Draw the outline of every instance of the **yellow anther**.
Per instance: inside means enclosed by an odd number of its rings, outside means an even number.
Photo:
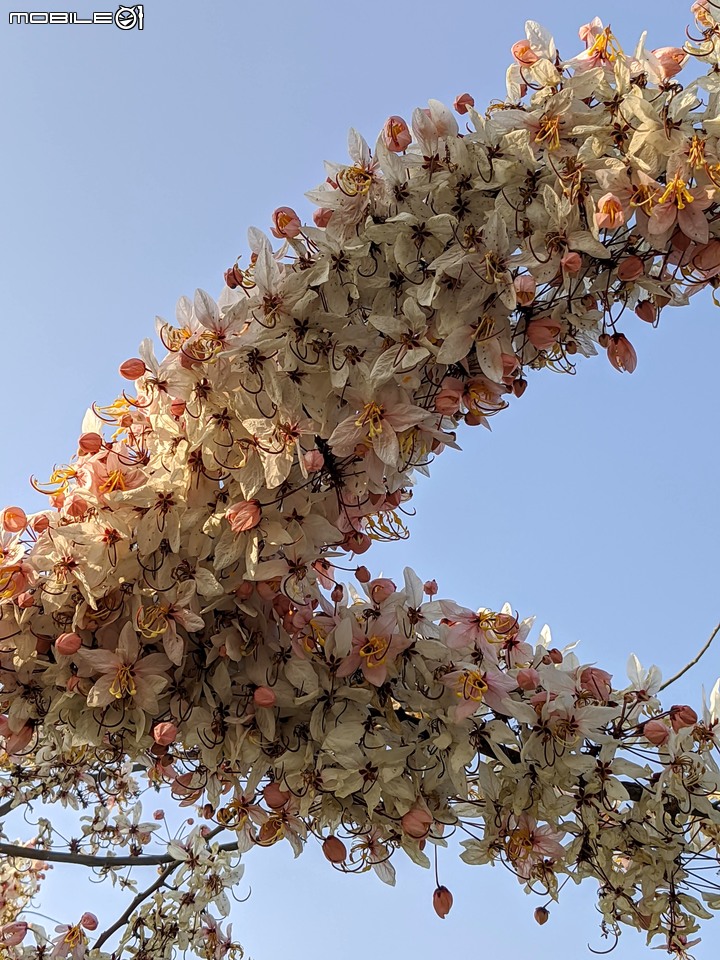
[[[109,693],[116,699],[123,699],[128,696],[133,697],[137,691],[133,676],[130,667],[126,665],[121,665],[118,669],[114,680],[109,689]]]

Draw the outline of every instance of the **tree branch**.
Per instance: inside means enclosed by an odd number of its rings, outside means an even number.
[[[42,861],[81,865],[92,868],[109,868],[129,866],[158,866],[174,863],[178,865],[183,862],[169,854],[133,856],[99,856],[77,853],[66,853],[58,851],[27,847],[20,845],[0,842],[0,853],[12,858],[32,859]],[[218,850],[222,852],[230,852],[237,851],[237,841],[219,845]]]
[[[720,630],[720,623],[718,623],[708,639],[697,655],[685,666],[681,670],[660,686],[658,692],[661,692],[682,676],[697,663],[707,650]]]
[[[101,934],[93,945],[93,949],[98,949],[116,932],[125,924],[132,914],[135,909],[148,897],[157,890],[163,887],[168,876],[181,865],[179,860],[165,868],[161,873],[157,880],[145,890],[138,893],[128,907],[115,923]]]

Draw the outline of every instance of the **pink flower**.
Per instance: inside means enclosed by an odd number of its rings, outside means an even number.
[[[513,44],[511,48],[511,53],[516,62],[522,66],[531,66],[539,60],[538,56],[532,49],[530,42],[527,40],[521,40]]]
[[[662,245],[664,238],[671,236],[676,223],[685,235],[699,244],[707,244],[709,239],[709,231],[707,219],[704,212],[712,205],[715,192],[713,188],[702,187],[688,188],[682,169],[677,168],[673,176],[668,172],[668,182],[665,187],[658,185],[662,192],[649,216],[648,231],[650,241]]]
[[[416,426],[428,418],[428,412],[408,402],[401,390],[385,387],[373,395],[368,402],[358,403],[359,408],[336,427],[329,439],[329,443],[334,453],[339,456],[345,456],[354,452],[357,444],[364,443],[371,447],[379,459],[385,464],[396,466],[401,454],[398,435]]]
[[[21,943],[27,933],[29,926],[25,921],[13,921],[0,926],[0,945],[7,947],[16,946]]]
[[[54,928],[59,935],[53,942],[53,949],[50,955],[51,960],[58,958],[65,958],[69,955],[75,960],[85,960],[87,939],[79,923],[72,926],[68,925],[61,925]]]
[[[656,58],[662,79],[667,80],[677,75],[681,70],[687,61],[689,55],[682,48],[676,47],[662,47],[652,50],[652,55]]]
[[[605,194],[598,200],[597,207],[594,217],[595,223],[598,229],[614,229],[625,222],[625,216],[621,200],[611,192]]]
[[[227,510],[225,515],[230,525],[231,530],[235,533],[246,532],[254,528],[260,523],[262,512],[260,504],[258,500],[253,499],[249,501],[240,501],[230,506]]]
[[[529,306],[535,298],[536,284],[535,278],[528,274],[522,274],[514,278],[513,284],[515,289],[517,301],[520,306]]]
[[[79,651],[75,658],[94,674],[100,674],[87,696],[88,705],[93,708],[100,708],[133,700],[136,706],[152,715],[159,709],[157,696],[167,687],[169,679],[165,672],[171,663],[164,654],[154,653],[142,658],[136,632],[132,623],[126,623],[119,635],[117,651],[99,649]]]
[[[276,697],[275,693],[270,687],[264,686],[259,686],[253,693],[253,699],[256,706],[263,708],[269,708],[274,706],[276,702]]]
[[[396,621],[392,614],[384,615],[368,624],[368,633],[363,632],[359,624],[353,624],[354,635],[350,654],[343,659],[336,674],[340,678],[351,676],[359,667],[367,681],[377,687],[383,686],[387,678],[389,666],[394,664],[398,655],[410,646],[412,641],[393,632],[393,625]]]
[[[548,825],[538,828],[536,820],[527,813],[523,813],[518,816],[511,816],[508,821],[505,844],[508,856],[520,878],[526,880],[530,877],[534,864],[546,858],[557,860],[564,858],[565,851],[559,841],[563,834]]]
[[[594,667],[587,667],[580,673],[580,686],[582,691],[588,694],[598,701],[605,702],[608,700],[612,690],[612,677],[607,671]]]
[[[378,605],[382,604],[389,597],[397,590],[396,586],[394,582],[387,578],[377,578],[369,583],[368,588],[368,592],[373,602]]]
[[[412,142],[412,135],[405,120],[401,117],[397,116],[391,116],[386,121],[383,128],[381,136],[384,144],[389,151],[396,153],[402,153]]]
[[[291,207],[283,206],[276,209],[272,215],[273,227],[270,229],[274,237],[281,239],[291,239],[297,236],[302,230],[302,224],[296,212]]]

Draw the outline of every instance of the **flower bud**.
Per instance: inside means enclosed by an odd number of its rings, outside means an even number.
[[[80,919],[80,925],[88,930],[93,931],[98,928],[98,918],[92,912],[85,912]]]
[[[540,677],[538,671],[533,668],[521,668],[515,677],[519,688],[527,692],[534,691],[538,688],[540,681]]]
[[[453,897],[450,891],[443,884],[434,890],[433,899],[433,906],[436,913],[440,918],[444,919],[447,915],[452,907],[453,903]]]
[[[428,834],[433,822],[433,817],[429,812],[421,807],[415,806],[404,815],[401,820],[402,830],[410,837],[417,840],[425,838]]]
[[[423,584],[423,591],[427,596],[431,598],[438,593],[438,585],[436,579],[431,580],[427,581]]]
[[[162,746],[168,746],[174,742],[177,736],[178,730],[176,725],[171,722],[162,722],[157,724],[153,727],[152,734],[155,743]]]
[[[677,47],[661,47],[651,51],[658,63],[662,79],[667,80],[677,75],[681,70],[685,64],[689,56],[687,52],[681,48]]]
[[[296,212],[291,207],[283,206],[276,209],[272,215],[273,227],[270,229],[274,237],[281,239],[290,239],[295,237],[301,232],[302,226],[301,222]]]
[[[468,93],[463,93],[456,97],[453,105],[455,110],[459,114],[464,115],[468,113],[468,108],[474,107],[475,103],[474,98]]]
[[[670,709],[669,714],[672,727],[675,732],[679,731],[680,729],[695,725],[699,719],[694,709],[687,705],[673,705]]]
[[[580,676],[580,685],[582,690],[590,695],[598,701],[607,702],[612,690],[612,676],[607,671],[594,667],[587,667],[582,672]]]
[[[522,378],[518,378],[513,381],[512,386],[512,391],[516,398],[520,398],[524,393],[528,385],[526,380]]]
[[[236,264],[224,272],[224,278],[226,285],[231,289],[235,289],[243,284],[243,270]]]
[[[358,531],[351,531],[345,538],[342,544],[342,548],[347,551],[358,555],[367,552],[372,544],[370,537],[363,533]]]
[[[77,633],[63,633],[56,638],[55,645],[55,649],[60,655],[67,656],[71,656],[78,652],[82,645],[82,639]]]
[[[668,741],[670,733],[667,726],[661,720],[649,720],[642,726],[642,734],[649,742],[659,747]]]
[[[13,506],[4,509],[1,514],[2,520],[2,527],[6,532],[13,533],[20,533],[27,527],[27,516],[22,508]]]
[[[276,696],[274,692],[270,687],[265,686],[261,686],[256,688],[253,694],[253,699],[256,706],[263,708],[270,708],[274,706],[276,702]]]
[[[265,786],[263,790],[263,798],[268,807],[272,809],[279,809],[285,806],[291,796],[290,792],[282,790],[277,782],[273,781]]]
[[[328,225],[334,213],[334,209],[323,207],[316,209],[313,213],[313,221],[318,228],[326,228]]]
[[[147,370],[146,364],[142,359],[136,358],[131,358],[122,363],[119,369],[120,375],[125,379],[132,381],[136,380],[145,374]]]
[[[23,591],[16,596],[15,601],[20,609],[27,609],[34,605],[34,591]]]
[[[644,275],[644,263],[638,256],[630,256],[621,261],[617,269],[617,275],[620,280],[624,282],[631,282]]]
[[[386,121],[381,134],[382,140],[386,148],[390,151],[396,153],[401,153],[412,143],[412,135],[405,120],[401,117],[397,116],[391,116]]]
[[[30,524],[34,532],[40,534],[47,530],[50,524],[49,518],[47,514],[41,513],[31,519]]]
[[[561,664],[563,661],[563,654],[559,649],[555,648],[550,648],[547,652],[551,662],[557,665]]]
[[[334,603],[338,603],[342,602],[344,595],[344,588],[342,584],[336,584],[333,588],[331,592],[331,599]]]
[[[86,432],[79,437],[78,448],[80,453],[86,455],[92,455],[97,453],[103,445],[103,438],[98,432]]]
[[[323,842],[322,847],[323,853],[330,863],[343,863],[347,858],[347,849],[344,843],[338,838],[334,836],[329,836]]]
[[[538,350],[546,350],[551,348],[556,345],[562,328],[561,322],[551,317],[548,316],[532,320],[528,325],[526,331],[527,340]]]
[[[251,530],[259,524],[262,512],[259,500],[253,499],[249,501],[240,501],[230,506],[227,510],[225,515],[230,525],[231,530],[235,533],[245,532]]]
[[[569,275],[575,275],[580,271],[582,264],[582,258],[579,253],[572,251],[567,251],[560,260],[561,268]]]
[[[657,317],[657,311],[653,303],[648,299],[639,301],[635,308],[636,315],[642,320],[649,323],[654,323]]]
[[[540,925],[544,925],[548,921],[549,917],[549,912],[546,908],[542,906],[538,906],[534,911],[534,918],[536,922]]]
[[[183,399],[175,398],[171,401],[170,408],[170,412],[172,416],[178,418],[184,414],[186,409],[186,403]]]
[[[610,342],[607,347],[607,353],[609,361],[614,368],[622,372],[632,373],[636,369],[637,363],[637,355],[630,341],[623,334],[617,333],[610,338]]]
[[[371,579],[371,574],[367,567],[363,566],[359,566],[355,572],[355,577],[359,583],[364,584],[368,583]]]

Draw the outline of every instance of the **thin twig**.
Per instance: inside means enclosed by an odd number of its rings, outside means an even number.
[[[132,914],[135,909],[148,897],[157,890],[163,887],[168,876],[182,864],[179,860],[165,868],[161,873],[157,880],[145,890],[140,892],[133,900],[128,907],[115,923],[100,935],[93,945],[93,949],[98,949],[118,930],[125,924]]]
[[[671,684],[681,677],[692,667],[697,663],[710,646],[715,637],[720,631],[720,623],[718,623],[709,638],[696,656],[685,666],[677,673],[659,687],[659,692],[663,691]]]

